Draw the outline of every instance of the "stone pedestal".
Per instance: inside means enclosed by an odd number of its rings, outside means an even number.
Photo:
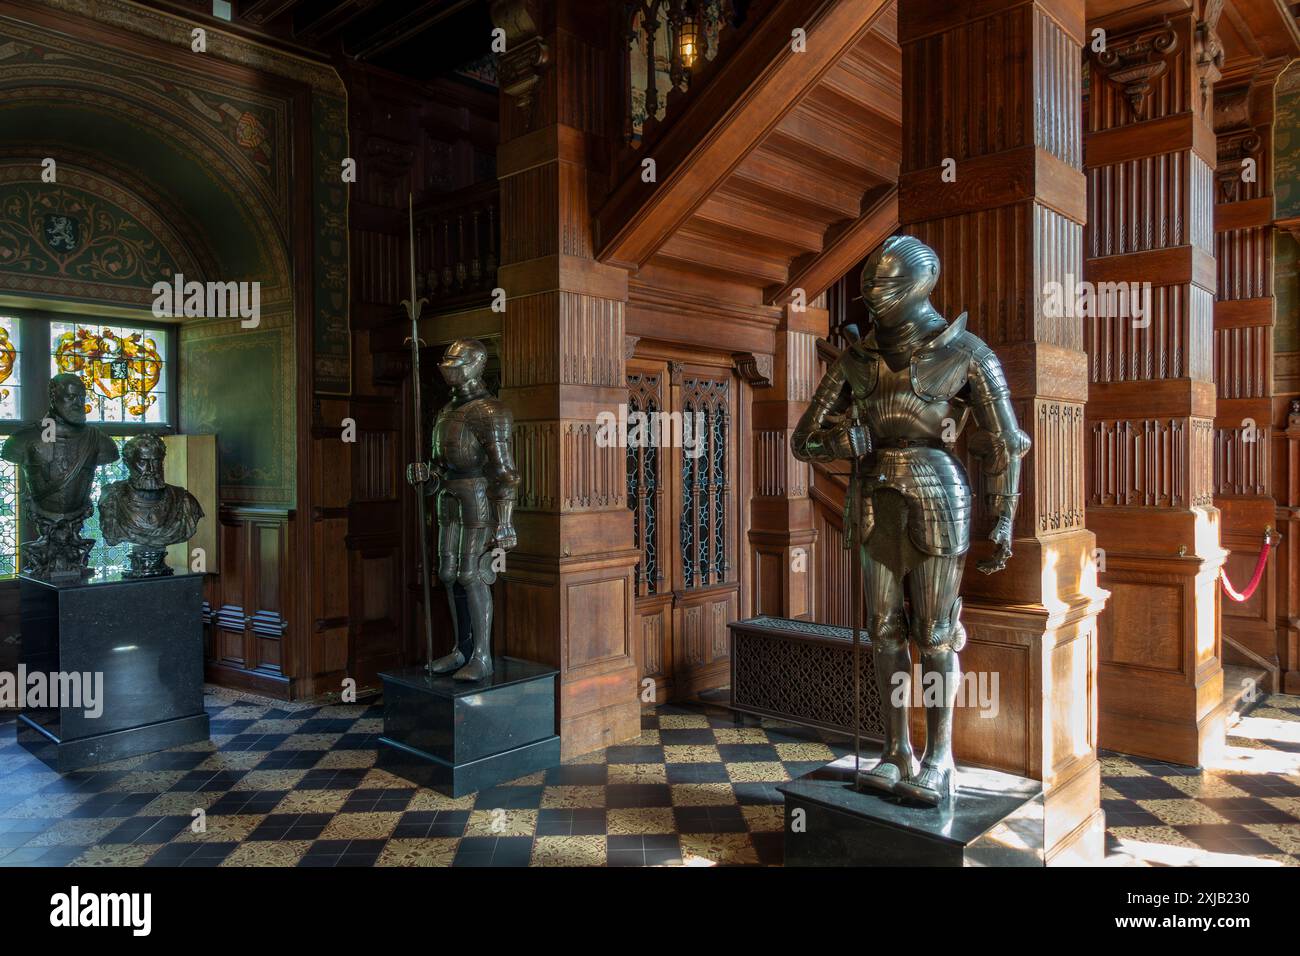
[[[959,769],[956,794],[945,808],[927,807],[853,789],[854,757],[849,755],[777,789],[785,796],[785,865],[790,866],[1043,866],[1045,857],[1044,800],[1041,782],[1005,773],[972,768]],[[862,768],[872,767],[876,757],[863,757]]]
[[[510,657],[496,657],[493,676],[481,682],[458,682],[449,675],[430,677],[420,665],[380,674],[384,689],[384,732],[379,742],[379,766],[416,783],[457,797],[554,766],[560,762],[560,739],[557,733],[556,692],[557,669]]]
[[[203,706],[202,575],[179,573],[169,577],[138,579],[99,574],[83,580],[57,582],[29,575],[20,576],[21,646],[19,670],[30,699],[34,680],[44,680],[55,697],[26,701],[17,721],[17,740],[50,767],[61,772],[208,739],[210,722]]]

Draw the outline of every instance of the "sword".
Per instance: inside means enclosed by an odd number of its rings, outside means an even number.
[[[411,324],[411,334],[405,341],[410,344],[412,365],[412,391],[415,435],[415,459],[418,464],[425,464],[422,451],[423,435],[421,387],[420,382],[420,344],[418,322],[426,299],[416,297],[416,254],[413,213],[413,195],[408,192],[408,205],[410,268],[410,298],[401,302]],[[426,670],[432,673],[433,655],[433,635],[431,605],[431,577],[428,565],[428,535],[426,505],[426,489],[423,484],[416,487],[420,553],[420,571],[422,582],[424,627],[426,640]]]

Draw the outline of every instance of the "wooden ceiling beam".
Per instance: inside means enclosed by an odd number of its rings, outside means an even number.
[[[785,250],[791,258],[809,252],[821,251],[825,226],[818,222],[793,216],[782,210],[775,210],[739,195],[730,194],[724,187],[704,201],[688,222],[688,227],[697,231],[709,231],[720,237],[735,237],[737,241],[746,241],[740,237],[750,237],[749,241],[762,243],[774,250]]]
[[[252,24],[260,25],[276,18],[299,4],[302,0],[254,0],[250,2],[237,4],[237,15]]]
[[[842,56],[863,38],[887,4],[887,0],[817,0],[784,0],[759,23],[750,39],[734,53],[659,141],[646,148],[645,156],[656,161],[657,182],[644,183],[638,162],[595,217],[600,259],[634,269],[647,262],[721,183],[733,172]],[[794,30],[805,31],[805,52],[795,52],[791,40]]]
[[[896,181],[899,175],[901,158],[895,145],[901,140],[901,130],[897,125],[889,132],[882,130],[873,136],[866,135],[834,111],[823,107],[813,108],[806,102],[790,113],[764,143],[764,147],[782,153],[798,161],[806,157],[811,163],[821,159],[830,175],[856,182],[866,179]]]
[[[850,270],[886,238],[897,230],[899,225],[898,189],[892,185],[873,191],[863,202],[864,213],[854,220],[835,224],[828,230],[821,252],[795,259],[785,282],[770,286],[764,290],[764,303],[771,305],[784,305],[789,301],[795,289],[803,289],[806,301],[812,300]]]
[[[750,153],[733,171],[727,183],[736,190],[773,206],[794,209],[806,218],[819,219],[827,223],[858,216],[862,189],[859,184],[831,177],[798,159],[781,154],[765,144]]]
[[[293,19],[293,35],[315,40],[323,39],[337,32],[350,23],[357,17],[373,9],[376,5],[376,0],[343,0],[330,6],[318,5],[304,8],[295,13]]]
[[[762,287],[772,283],[781,283],[786,280],[789,260],[783,257],[776,258],[759,255],[750,250],[744,250],[718,243],[709,236],[696,234],[683,227],[657,249],[656,258],[681,268],[726,278],[739,279],[747,285]]]
[[[1243,59],[1264,62],[1289,59],[1300,56],[1300,29],[1285,0],[1229,0],[1224,12],[1232,25],[1251,40],[1257,51],[1250,51]],[[1234,50],[1229,49],[1222,71],[1224,83],[1230,81],[1242,73],[1254,71],[1255,63],[1239,64],[1235,62]]]

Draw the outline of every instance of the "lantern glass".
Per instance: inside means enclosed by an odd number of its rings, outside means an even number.
[[[699,26],[694,16],[687,16],[682,22],[679,32],[679,53],[682,66],[687,70],[692,69],[698,59],[699,51]]]

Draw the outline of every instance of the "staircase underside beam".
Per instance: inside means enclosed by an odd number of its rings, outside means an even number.
[[[863,202],[864,212],[855,220],[849,220],[831,227],[820,252],[799,257],[792,265],[786,283],[766,287],[763,300],[769,305],[786,303],[796,289],[803,289],[805,301],[812,300],[850,270],[886,238],[897,230],[899,223],[898,192],[896,186],[885,186]]]
[[[772,11],[660,139],[646,149],[645,157],[655,160],[657,182],[643,182],[640,164],[632,170],[595,217],[600,260],[634,270],[643,266],[748,155],[871,28],[877,17],[888,8],[888,0],[860,0],[856,2],[786,0]],[[793,50],[794,30],[805,30],[806,46],[803,52]]]

